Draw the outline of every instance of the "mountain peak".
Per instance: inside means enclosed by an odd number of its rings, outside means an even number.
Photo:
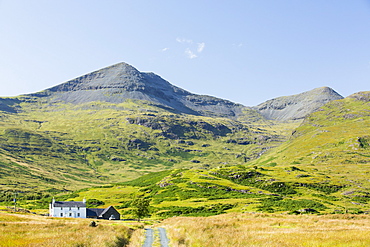
[[[48,97],[50,103],[61,102],[76,104],[98,101],[113,103],[123,103],[126,99],[143,100],[148,101],[176,112],[190,114],[235,117],[243,113],[241,109],[247,107],[236,104],[232,102],[212,97],[193,94],[175,86],[154,73],[141,72],[132,66],[124,62],[121,62],[76,78],[46,90],[32,95],[38,97]]]
[[[333,89],[329,87],[325,86],[323,87],[316,88],[314,89],[306,92],[309,93],[320,93],[324,95],[341,95],[339,94]]]
[[[320,87],[309,91],[294,95],[288,96],[279,97],[274,99],[269,100],[255,107],[255,109],[261,113],[265,118],[272,120],[277,120],[281,121],[302,119],[303,118],[310,113],[316,110],[328,102],[334,100],[342,99],[343,97],[331,88],[329,87]]]
[[[80,90],[96,90],[106,88],[112,88],[127,87],[128,85],[137,84],[140,80],[141,74],[136,68],[126,63],[122,62],[101,69],[87,74],[76,78],[59,85],[46,90],[46,91],[55,92],[82,91]]]
[[[99,70],[106,70],[113,69],[121,71],[127,73],[140,73],[136,68],[129,64],[124,62],[122,62],[109,66],[108,66],[104,68]]]

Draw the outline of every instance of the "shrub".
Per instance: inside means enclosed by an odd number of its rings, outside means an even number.
[[[86,205],[89,209],[89,207],[97,207],[105,204],[104,202],[97,199],[89,199],[86,201]]]

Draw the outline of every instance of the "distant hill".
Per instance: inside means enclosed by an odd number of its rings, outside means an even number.
[[[316,111],[307,116],[304,121],[293,133],[290,140],[271,150],[258,159],[250,162],[251,166],[255,165],[268,169],[282,180],[294,183],[317,183],[317,188],[321,188],[324,194],[317,196],[337,205],[339,211],[345,208],[356,208],[360,211],[369,211],[370,195],[370,183],[369,177],[370,169],[370,92],[359,92],[340,100],[329,102]],[[333,185],[340,186],[341,190],[325,190]]]
[[[284,163],[284,159],[303,164],[314,164],[324,166],[326,170],[328,164],[334,165],[360,164],[370,162],[369,136],[370,124],[370,92],[360,92],[351,95],[343,99],[330,102],[323,106],[315,112],[307,116],[303,122],[293,133],[289,141],[288,141],[261,159],[261,160],[270,159],[273,155],[275,163]],[[352,167],[350,165],[346,168]]]
[[[325,104],[333,100],[343,99],[344,98],[332,89],[328,87],[320,87],[307,92],[301,93],[296,95],[280,97],[270,100],[260,104],[254,108],[262,115],[267,119],[272,120],[276,120],[281,121],[303,119],[307,115],[313,112]]]

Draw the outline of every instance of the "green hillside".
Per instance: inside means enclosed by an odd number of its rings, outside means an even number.
[[[318,111],[309,115],[302,124],[294,132],[290,140],[249,164],[270,169],[275,174],[286,181],[302,183],[313,182],[323,185],[334,185],[343,187],[334,195],[339,197],[349,205],[369,210],[370,195],[369,191],[370,187],[369,175],[370,169],[370,148],[369,144],[370,122],[370,92],[361,92],[352,95],[342,100],[333,101],[325,105]]]
[[[369,140],[370,116],[370,92],[360,92],[342,100],[334,101],[325,105],[318,111],[309,115],[301,125],[294,131],[289,140],[277,147],[270,150],[259,158],[244,163],[234,159],[224,164],[220,164],[216,167],[201,165],[192,169],[177,169],[148,174],[134,180],[106,187],[98,187],[80,191],[70,196],[76,200],[84,198],[96,198],[108,204],[112,204],[120,208],[123,214],[130,216],[130,201],[135,197],[151,198],[152,213],[156,217],[168,217],[180,215],[212,215],[227,212],[278,212],[295,214],[300,213],[369,213],[370,190],[369,172],[370,144]]]
[[[175,216],[207,216],[230,212],[260,212],[298,214],[359,213],[368,213],[369,209],[366,194],[356,196],[346,193],[355,187],[343,181],[330,181],[324,175],[307,172],[293,166],[283,169],[272,169],[242,166],[228,166],[219,168],[207,169],[177,169],[148,174],[132,181],[108,186],[95,187],[78,191],[68,196],[69,200],[81,200],[85,198],[92,198],[102,202],[106,205],[113,205],[120,210],[123,217],[129,218],[133,217],[131,203],[134,198],[141,197],[151,200],[151,213],[154,218],[165,218]],[[295,179],[285,177],[284,173],[294,174]],[[25,205],[31,206],[29,200]]]
[[[266,150],[279,144],[285,140],[286,132],[291,126],[287,124],[279,124],[285,128],[278,130],[277,124],[263,119],[254,111],[246,111],[238,121],[227,118],[177,114],[151,102],[138,100],[127,100],[123,103],[92,102],[81,104],[50,104],[43,98],[24,96],[15,99],[12,108],[15,112],[1,111],[0,134],[0,180],[3,190],[40,191],[59,191],[72,190],[97,184],[115,183],[130,180],[149,172],[178,168],[205,167],[215,167],[226,164],[244,164],[249,160],[257,157]]]

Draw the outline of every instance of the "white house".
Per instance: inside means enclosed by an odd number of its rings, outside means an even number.
[[[49,206],[49,215],[52,217],[56,217],[79,218],[88,218],[103,219],[116,220],[120,220],[120,214],[112,205],[107,208],[87,208],[85,198],[82,202],[72,201],[56,201],[53,199]]]
[[[85,198],[82,202],[70,201],[55,201],[54,198],[52,202],[49,206],[50,217],[58,217],[79,218],[85,218],[87,217],[86,212],[87,212],[86,207],[86,203]]]

